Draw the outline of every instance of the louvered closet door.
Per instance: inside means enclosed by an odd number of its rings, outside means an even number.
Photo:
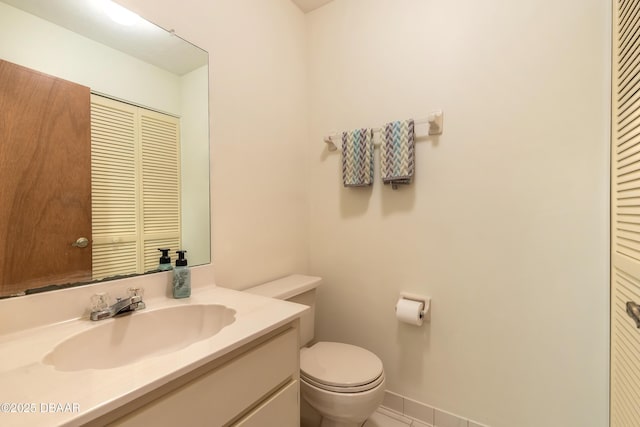
[[[93,232],[93,265],[94,279],[123,274],[140,273],[156,269],[160,255],[157,249],[161,247],[170,248],[174,251],[180,248],[181,223],[180,210],[180,138],[179,119],[174,117],[92,94],[92,192]]]
[[[145,271],[157,268],[159,256],[158,247],[172,248],[172,259],[176,259],[175,250],[180,249],[180,232],[181,228],[180,205],[180,158],[179,135],[179,120],[173,117],[147,110],[141,110],[141,132],[142,184],[143,246]]]
[[[139,191],[137,183],[138,147],[138,108],[127,104],[92,94],[92,145],[92,207],[93,229],[93,279],[99,279],[116,275],[142,272],[139,260],[140,245],[139,238]]]
[[[640,303],[640,0],[615,1],[613,14],[612,119],[612,251],[611,313],[611,427],[640,427],[640,330],[627,312],[627,302]]]

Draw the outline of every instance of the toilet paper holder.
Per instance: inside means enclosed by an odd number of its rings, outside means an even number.
[[[423,304],[423,308],[420,314],[420,318],[427,321],[430,319],[430,306],[431,298],[422,295],[405,292],[400,292],[400,299],[404,299],[419,302]]]

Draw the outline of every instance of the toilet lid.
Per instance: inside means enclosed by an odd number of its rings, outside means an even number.
[[[349,344],[330,342],[319,342],[309,348],[302,348],[300,354],[300,365],[301,375],[321,384],[340,387],[355,387],[371,383],[383,374],[383,366],[381,360],[373,353],[365,349]]]

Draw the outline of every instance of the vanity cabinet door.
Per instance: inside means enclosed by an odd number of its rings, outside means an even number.
[[[91,280],[91,244],[85,247],[71,246],[81,237],[91,240],[90,101],[90,88],[5,61],[0,59],[0,198],[0,296],[10,295],[21,290],[55,284]]]

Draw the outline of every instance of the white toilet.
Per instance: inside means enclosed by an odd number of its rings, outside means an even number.
[[[376,355],[365,349],[349,344],[330,342],[318,342],[309,347],[305,347],[314,337],[315,288],[321,283],[321,278],[301,275],[293,275],[245,290],[248,292],[307,305],[312,309],[300,320],[300,388],[303,399],[322,416],[321,427],[360,427],[382,402],[384,394],[385,380],[382,362]]]

